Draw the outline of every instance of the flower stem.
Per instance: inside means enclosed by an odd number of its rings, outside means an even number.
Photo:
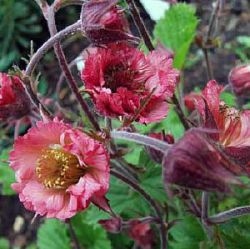
[[[209,48],[207,47],[211,38],[213,29],[214,29],[218,15],[220,9],[222,5],[221,2],[221,0],[217,0],[216,5],[213,10],[211,15],[208,27],[208,29],[205,40],[205,45],[203,49],[202,49],[204,54],[206,65],[207,74],[208,80],[210,80],[214,78],[214,76],[211,64],[209,53]]]
[[[149,50],[150,51],[154,50],[154,46],[153,45],[149,34],[145,26],[143,21],[140,16],[138,8],[137,8],[135,3],[134,0],[126,0],[126,1],[128,5],[133,19],[140,34],[143,39],[145,44]]]
[[[160,209],[160,208],[156,202],[152,199],[150,195],[143,190],[140,186],[131,180],[127,178],[121,174],[111,169],[110,173],[122,181],[127,184],[131,187],[137,192],[143,196],[145,200],[149,203],[152,208],[154,209],[155,213],[159,219],[160,223],[160,231],[161,245],[161,249],[167,249],[167,242],[166,237],[167,231],[165,223],[162,216],[162,212]]]
[[[69,231],[73,242],[74,244],[74,248],[77,249],[81,249],[81,247],[75,232],[74,228],[70,219],[69,219],[67,223],[68,223],[69,227]]]
[[[26,68],[25,74],[28,76],[32,76],[31,75],[39,61],[40,61],[46,52],[53,47],[55,43],[63,39],[69,35],[78,32],[80,32],[81,28],[81,23],[79,19],[78,21],[64,29],[59,32],[53,36],[40,47],[37,51],[32,57],[29,63]]]
[[[222,223],[227,221],[233,218],[239,217],[245,215],[249,215],[250,213],[250,206],[240,206],[242,207],[237,207],[229,210],[227,211],[222,212],[212,216],[208,217],[208,222],[213,224]]]
[[[79,103],[84,112],[95,129],[95,130],[99,131],[101,130],[98,123],[90,110],[87,104],[84,100],[81,94],[78,89],[77,83],[74,78],[70,70],[64,53],[59,41],[57,41],[54,45],[54,50],[61,68],[64,73],[66,79],[71,89]],[[55,23],[55,19],[54,15],[55,15],[53,6],[52,5],[49,9],[48,14],[48,25],[50,33],[51,36],[56,35],[57,31]]]
[[[202,194],[202,198],[201,213],[201,219],[204,229],[206,232],[209,239],[213,238],[212,237],[212,234],[211,227],[209,227],[208,223],[209,207],[209,193],[204,191]]]
[[[174,94],[172,98],[172,100],[174,104],[176,107],[176,111],[185,129],[188,130],[190,127],[189,123],[187,121],[184,113],[182,109],[178,100],[178,99],[175,94]]]
[[[112,138],[124,139],[125,140],[135,142],[143,145],[148,146],[152,148],[162,152],[162,153],[166,153],[166,151],[172,146],[160,140],[143,135],[137,133],[133,133],[124,131],[113,131],[110,133]]]

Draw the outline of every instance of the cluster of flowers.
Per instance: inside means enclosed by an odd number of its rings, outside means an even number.
[[[105,117],[116,118],[123,122],[123,126],[134,121],[146,124],[162,120],[168,113],[168,101],[173,95],[179,80],[179,72],[172,67],[173,56],[161,47],[146,55],[132,44],[139,40],[130,34],[128,23],[123,12],[117,5],[117,0],[93,0],[84,3],[82,13],[82,29],[95,47],[89,47],[81,77],[85,87],[85,91],[89,93],[97,112]],[[55,117],[53,120],[40,121],[23,136],[16,139],[13,150],[10,154],[10,165],[16,174],[16,182],[13,186],[26,208],[48,218],[53,217],[64,220],[71,217],[92,203],[106,211],[111,211],[105,196],[109,187],[110,161],[109,154],[104,144],[87,135],[81,128],[74,128]],[[200,118],[199,127],[191,129],[176,143],[171,135],[155,134],[150,135],[173,145],[169,151],[164,155],[148,148],[149,153],[158,163],[162,162],[164,179],[165,184],[173,183],[177,185],[209,191],[229,191],[228,183],[241,184],[236,176],[249,173],[250,147],[250,133],[248,126],[250,119],[250,111],[239,111],[224,104],[220,99],[220,94],[223,89],[216,81],[210,81],[200,95],[193,93],[185,97],[185,104],[190,111],[197,111]],[[0,92],[0,118],[17,120],[29,115],[32,109],[31,103],[20,78],[1,73],[0,78],[1,87]],[[232,70],[229,78],[235,94],[241,95],[249,91],[250,82],[249,80],[250,70],[249,66],[242,66]],[[133,220],[129,223],[132,228],[129,235],[140,243],[147,243],[151,236],[150,225]],[[121,222],[118,218],[114,222],[102,221],[103,226],[112,231],[110,225],[119,224],[115,232],[121,229]],[[143,234],[140,238],[136,237],[138,230]]]
[[[129,33],[128,23],[123,12],[116,4],[117,0],[94,0],[84,3],[82,14],[82,26],[83,30],[95,46],[89,49],[84,68],[81,75],[86,90],[90,95],[95,105],[96,110],[103,116],[114,118],[118,118],[123,121],[130,122],[137,121],[143,123],[158,121],[166,117],[168,110],[167,99],[172,97],[180,74],[172,66],[172,59],[168,52],[158,50],[150,52],[147,56],[137,48],[131,45],[131,41],[139,40]],[[54,120],[38,121],[35,126],[28,130],[27,134],[16,139],[13,150],[10,154],[10,165],[16,172],[16,183],[12,186],[19,194],[20,199],[27,209],[31,210],[42,216],[64,219],[70,218],[80,210],[86,209],[91,202],[95,204],[106,211],[111,211],[105,195],[109,187],[109,154],[104,144],[91,138],[79,128],[75,128],[55,118]],[[16,77],[11,78],[6,75],[2,78],[2,95],[12,103],[3,102],[3,106],[12,108],[8,115],[17,113],[21,115],[28,115],[31,105],[20,80]],[[15,87],[20,87],[18,96],[10,95],[15,93]],[[24,106],[27,101],[28,107]],[[24,109],[28,113],[23,113]]]

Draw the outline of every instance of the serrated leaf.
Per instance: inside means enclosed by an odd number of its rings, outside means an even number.
[[[15,182],[15,176],[14,172],[9,166],[7,162],[8,161],[9,153],[10,149],[6,149],[2,151],[0,157],[0,183],[2,186],[2,188],[1,193],[4,195],[12,195],[16,193],[11,189],[11,184]]]
[[[86,216],[89,214],[85,213],[79,213],[79,214],[75,216],[72,220],[72,224],[79,241],[84,248],[87,249],[111,249],[111,243],[108,238],[107,235],[106,231],[98,224],[94,226],[86,222]]]
[[[170,242],[171,246],[171,248],[176,249],[190,249],[199,248],[199,244],[206,239],[205,235],[202,228],[200,224],[195,217],[187,216],[184,217],[184,218],[175,225],[173,227],[170,231],[171,236],[173,237],[173,241]]]
[[[39,249],[71,249],[70,243],[70,239],[67,230],[67,225],[57,220],[53,219],[47,219],[43,225],[41,225],[38,231],[37,238],[37,245]]]
[[[180,4],[176,4],[166,12],[164,18],[160,19],[158,23],[156,24],[154,32],[154,37],[162,43],[168,48],[172,49],[175,53],[174,66],[179,69],[183,67],[185,60],[191,44],[195,36],[197,26],[198,22],[198,19],[195,14],[195,10],[193,6],[186,4],[182,3]]]

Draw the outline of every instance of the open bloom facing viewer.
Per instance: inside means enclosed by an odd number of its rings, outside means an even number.
[[[69,125],[55,119],[46,123],[42,122],[38,122],[36,126],[30,129],[27,134],[17,139],[14,144],[14,148],[10,155],[10,165],[15,170],[17,183],[12,184],[13,188],[19,193],[19,197],[27,209],[35,212],[40,215],[45,215],[49,218],[53,218],[66,219],[71,217],[81,210],[86,209],[91,202],[108,212],[109,208],[105,195],[109,187],[109,157],[103,145],[89,137],[78,129],[74,129]]]

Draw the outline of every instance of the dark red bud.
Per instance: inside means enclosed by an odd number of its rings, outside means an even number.
[[[104,44],[121,41],[125,41],[138,42],[139,40],[131,34],[130,35],[129,26],[127,20],[122,10],[116,5],[118,1],[116,0],[91,0],[83,4],[81,18],[83,31],[89,39],[93,44],[98,45]]]
[[[4,73],[0,73],[0,119],[18,119],[26,115],[30,112],[31,107],[31,103],[30,100],[25,91],[25,89],[20,79],[16,76],[10,76]]]
[[[240,96],[243,95],[249,95],[250,91],[250,64],[245,64],[247,65],[244,65],[233,68],[229,74],[229,81],[236,95]]]
[[[170,149],[163,160],[163,167],[164,183],[166,187],[169,184],[174,184],[189,188],[192,188],[207,191],[229,192],[229,184],[242,184],[237,178],[236,175],[243,173],[243,171],[240,166],[234,164],[225,154],[221,149],[218,149],[216,145],[207,137],[205,133],[197,129],[191,129],[175,144]]]
[[[122,221],[120,217],[112,217],[111,219],[101,220],[100,219],[99,224],[101,224],[104,229],[111,233],[119,233],[121,230],[122,225]]]

